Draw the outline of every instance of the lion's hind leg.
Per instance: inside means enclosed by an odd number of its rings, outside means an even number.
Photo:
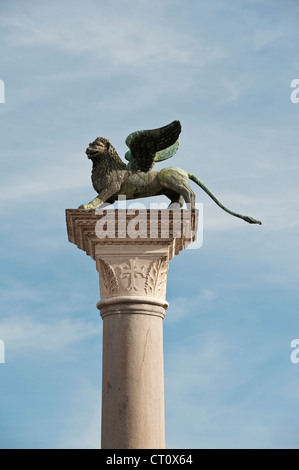
[[[177,194],[173,197],[169,199],[171,199],[171,201],[168,207],[169,209],[178,208],[178,209],[182,207],[183,207],[184,201],[184,200],[183,196],[178,193],[174,193]]]
[[[189,184],[189,179],[187,174],[184,170],[177,168],[170,167],[163,170],[161,170],[161,177],[160,182],[162,186],[171,190],[176,193],[178,197],[176,201],[171,201],[174,202],[179,203],[182,208],[183,200],[191,206],[191,210],[195,208],[195,194],[192,190]]]

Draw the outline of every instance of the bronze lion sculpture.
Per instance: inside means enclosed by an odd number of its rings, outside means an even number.
[[[183,206],[184,200],[191,210],[195,208],[195,195],[190,186],[189,180],[193,181],[199,186],[225,211],[234,216],[238,217],[251,224],[261,224],[261,222],[251,217],[245,216],[231,211],[224,206],[206,186],[203,182],[191,173],[177,167],[167,167],[158,171],[151,170],[155,162],[171,158],[177,150],[179,143],[178,139],[181,131],[180,121],[174,121],[168,125],[157,129],[142,131],[137,131],[129,135],[126,142],[130,149],[124,157],[130,162],[126,165],[120,158],[115,149],[106,138],[100,137],[90,144],[86,151],[87,156],[92,162],[92,183],[97,195],[90,203],[80,205],[78,209],[94,209],[105,202],[113,204],[117,200],[119,195],[123,195],[128,199],[141,198],[160,195],[165,195],[171,200],[170,208],[177,204],[178,208]]]

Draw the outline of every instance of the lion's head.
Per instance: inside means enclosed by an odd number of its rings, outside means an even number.
[[[91,159],[97,156],[104,155],[110,154],[108,155],[112,156],[117,155],[116,151],[109,141],[105,138],[101,137],[99,137],[93,141],[86,150],[87,157]]]
[[[115,149],[109,141],[108,139],[101,137],[97,137],[93,142],[88,145],[90,146],[86,149],[86,153],[89,159],[90,159],[95,163],[99,164],[101,160],[101,164],[108,168],[108,170],[117,169],[122,169],[126,167],[125,163],[121,160],[118,154]]]

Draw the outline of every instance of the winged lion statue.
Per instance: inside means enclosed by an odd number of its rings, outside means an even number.
[[[171,200],[170,207],[177,203],[178,208],[183,206],[184,200],[193,210],[195,206],[195,194],[190,187],[189,180],[193,181],[205,191],[214,201],[218,206],[228,213],[251,224],[261,224],[261,222],[251,217],[242,215],[230,210],[223,205],[202,181],[193,174],[178,167],[167,167],[158,171],[152,170],[155,163],[172,157],[177,151],[179,144],[179,136],[181,132],[181,123],[176,120],[165,126],[157,129],[136,131],[127,136],[126,143],[129,149],[125,156],[127,164],[123,162],[107,138],[99,137],[92,142],[86,150],[86,154],[92,162],[92,183],[97,195],[94,199],[87,204],[80,205],[78,209],[93,209],[106,202],[113,204],[117,200],[119,195],[125,195],[127,199],[131,199],[162,195],[166,196]]]

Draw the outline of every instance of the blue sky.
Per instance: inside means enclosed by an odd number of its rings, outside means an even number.
[[[1,232],[0,338],[5,342],[6,364],[0,364],[0,448],[97,448],[100,444],[100,408],[102,321],[95,306],[99,298],[98,278],[93,261],[67,241],[64,210],[89,201],[95,196],[90,181],[90,163],[84,154],[87,144],[100,135],[109,139],[122,157],[126,153],[125,139],[133,130],[159,127],[179,118],[182,124],[180,149],[170,163],[197,174],[230,209],[261,219],[263,226],[252,226],[221,211],[200,189],[193,185],[198,201],[204,204],[204,241],[201,249],[184,251],[170,263],[167,291],[168,309],[164,323],[166,440],[167,448],[298,448],[299,364],[290,362],[292,340],[299,337],[298,305],[299,165],[299,104],[291,103],[291,80],[299,78],[298,31],[299,4],[294,0],[232,0],[224,1],[183,0],[37,1],[8,1],[0,3],[0,78],[5,84],[5,103],[0,103],[1,167]]]

